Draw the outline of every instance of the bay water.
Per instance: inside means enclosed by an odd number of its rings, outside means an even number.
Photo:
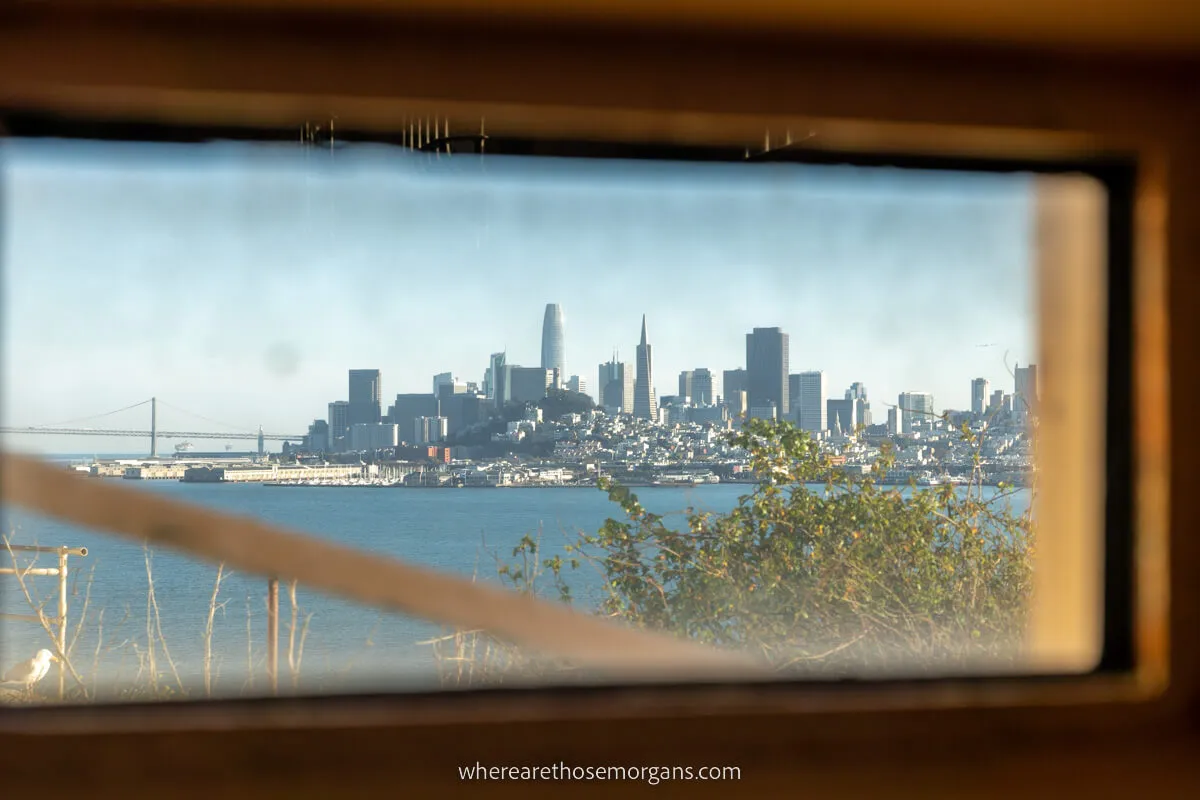
[[[487,582],[500,583],[498,564],[514,562],[513,550],[527,534],[539,539],[542,557],[569,556],[564,549],[581,531],[596,532],[608,517],[622,518],[621,510],[596,488],[428,489],[349,487],[287,487],[147,481],[123,485],[237,515],[252,517],[353,547]],[[88,556],[70,559],[69,609],[71,660],[77,671],[101,696],[114,687],[146,680],[152,641],[160,684],[182,684],[194,692],[200,685],[210,604],[218,567],[163,549],[145,549],[139,544],[10,508],[3,508],[3,529],[14,544],[87,547]],[[304,636],[298,674],[304,691],[417,688],[436,685],[438,670],[431,639],[450,633],[435,625],[399,614],[385,613],[298,586],[295,642]],[[262,693],[265,689],[267,580],[226,570],[220,585],[210,640],[212,676],[221,693]],[[649,511],[676,517],[688,508],[725,513],[754,488],[743,483],[690,487],[655,487],[634,490]],[[48,644],[46,633],[35,623],[0,620],[0,668],[27,657]],[[604,584],[597,570],[586,562],[577,570],[565,572],[579,607],[590,610],[598,606]],[[287,655],[292,612],[286,585],[280,585],[280,682],[291,681]],[[7,613],[28,613],[28,603],[12,576],[0,576],[0,608]],[[50,616],[57,611],[56,577],[26,577],[26,584]],[[38,566],[54,566],[56,556],[41,554]],[[1023,492],[1012,500],[1017,509],[1029,501]],[[148,603],[151,576],[156,609]],[[546,579],[545,595],[556,596]]]

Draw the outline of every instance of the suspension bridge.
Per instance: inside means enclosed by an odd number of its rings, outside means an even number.
[[[304,434],[285,435],[263,432],[261,427],[256,432],[210,419],[153,397],[120,409],[69,421],[55,425],[22,427],[12,426],[0,426],[0,435],[57,435],[107,437],[128,437],[149,439],[151,457],[158,457],[158,439],[248,440],[257,442],[260,455],[265,451],[265,441],[286,441],[299,442]],[[108,428],[78,427],[79,423],[97,420],[149,405],[150,414],[150,430]],[[189,416],[220,426],[231,429],[227,431],[197,430],[160,430],[158,426],[158,408],[160,404]]]

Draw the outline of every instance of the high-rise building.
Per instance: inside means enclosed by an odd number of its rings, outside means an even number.
[[[440,398],[445,398],[454,395],[467,394],[469,390],[469,385],[456,377],[449,380],[435,383],[436,388],[435,393]]]
[[[432,385],[432,393],[436,396],[440,396],[441,392],[441,386],[447,384],[454,384],[456,380],[451,372],[437,374],[433,376]]]
[[[754,328],[752,333],[746,334],[746,363],[748,400],[752,415],[754,409],[768,407],[768,400],[778,409],[789,409],[789,336],[778,327],[770,328]]]
[[[919,424],[930,424],[934,419],[934,403],[932,394],[917,392],[900,393],[897,404],[900,414],[900,427],[902,433],[911,433]]]
[[[844,398],[850,405],[851,430],[856,430],[870,426],[872,421],[870,406],[865,385],[860,382],[854,382],[846,392]]]
[[[773,401],[768,400],[763,406],[749,407],[748,414],[751,419],[776,420],[778,415],[778,410]]]
[[[1023,368],[1016,365],[1014,371],[1015,383],[1013,397],[1013,410],[1018,422],[1023,423],[1036,416],[1038,412],[1038,378],[1036,365],[1029,365]]]
[[[678,397],[686,398],[690,401],[693,396],[693,381],[694,371],[681,371],[679,375]]]
[[[348,439],[350,426],[349,417],[349,411],[350,405],[348,401],[336,401],[328,404],[329,447],[332,452],[342,452],[348,445]]]
[[[888,407],[887,426],[887,431],[889,435],[897,435],[900,431],[898,409],[895,407]]]
[[[480,394],[467,392],[459,393],[447,393],[443,388],[443,393],[439,400],[439,415],[447,420],[447,435],[453,435],[465,428],[483,421],[485,400]]]
[[[705,368],[697,368],[691,372],[691,398],[693,405],[706,406],[714,404],[715,397],[712,372]]]
[[[552,303],[546,305],[543,324],[541,356],[541,369],[557,370],[556,383],[564,379],[567,374],[565,368],[564,337],[565,317],[560,304]]]
[[[308,433],[303,442],[303,448],[311,453],[321,453],[330,451],[329,438],[329,426],[327,420],[317,419],[308,427]]]
[[[397,394],[395,401],[392,422],[398,426],[399,434],[404,441],[412,441],[409,437],[413,436],[414,422],[418,417],[435,417],[440,416],[440,405],[437,395],[431,394],[411,393],[413,394]]]
[[[745,418],[749,413],[748,394],[744,389],[740,389],[727,397],[724,402],[729,411],[730,415],[735,418]]]
[[[546,396],[548,389],[552,386],[554,370],[539,368],[529,368],[512,365],[506,365],[503,370],[505,375],[506,402],[519,404],[536,403]]]
[[[383,449],[394,448],[399,444],[398,428],[395,424],[369,423],[363,423],[352,426],[350,434],[350,452],[372,452]]]
[[[630,365],[619,361],[615,352],[612,361],[599,365],[598,400],[601,407],[617,413],[633,414],[634,372]]]
[[[1003,411],[1005,394],[1002,389],[998,389],[992,392],[987,409],[987,414],[997,414]]]
[[[648,341],[646,318],[643,314],[640,343],[637,348],[636,372],[634,384],[634,395],[633,414],[637,417],[657,422],[658,417],[656,393],[654,392],[652,362],[652,348]]]
[[[841,399],[830,399],[826,401],[827,429],[844,434],[849,434],[855,431],[856,427],[854,419],[854,400],[848,397]]]
[[[722,391],[721,396],[727,404],[736,399],[738,391],[747,391],[748,387],[746,370],[742,368],[723,371],[722,378]]]
[[[827,381],[824,371],[806,371],[789,376],[789,395],[791,403],[790,413],[798,427],[811,433],[819,433],[828,430],[826,397],[827,393]],[[791,394],[793,387],[796,394]]]
[[[501,369],[505,365],[506,355],[505,351],[504,352],[492,353],[489,359],[489,365],[485,371],[483,386],[483,392],[487,399],[495,400],[497,393],[497,379]]]
[[[378,423],[381,419],[381,374],[379,369],[355,369],[349,371],[349,394],[348,425]]]
[[[587,394],[587,383],[585,379],[577,375],[573,375],[567,380],[566,387],[568,391],[580,394]]]
[[[989,389],[990,385],[988,380],[984,378],[976,378],[971,381],[971,410],[974,415],[982,416],[987,409]]]
[[[448,420],[444,417],[436,416],[432,417],[419,417],[414,420],[413,436],[416,444],[427,444],[445,441],[448,435]]]

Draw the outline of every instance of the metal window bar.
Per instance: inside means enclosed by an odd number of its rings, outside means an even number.
[[[761,679],[771,676],[770,670],[749,655],[623,626],[570,608],[376,554],[347,547],[255,520],[232,516],[123,487],[87,479],[29,457],[0,452],[0,502],[136,541],[166,547],[273,581],[294,581],[336,596],[388,610],[409,613],[429,621],[465,630],[483,630],[518,645],[571,661],[579,667],[629,681]]]
[[[5,549],[11,553],[19,552],[50,553],[56,554],[58,558],[58,567],[36,567],[18,568],[15,562],[13,567],[0,567],[0,575],[45,577],[58,576],[58,612],[56,617],[48,617],[44,615],[0,613],[0,619],[41,623],[43,619],[56,624],[56,645],[58,660],[58,697],[61,702],[65,695],[66,659],[66,638],[68,626],[68,560],[69,556],[86,557],[89,551],[84,547],[70,547],[66,546],[50,547],[5,543]]]

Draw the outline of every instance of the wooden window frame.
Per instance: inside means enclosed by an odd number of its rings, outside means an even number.
[[[290,700],[153,708],[74,709],[45,714],[40,729],[0,730],[0,749],[15,765],[9,784],[39,786],[47,746],[77,767],[74,786],[106,780],[173,786],[180,782],[280,787],[379,787],[458,787],[455,765],[471,763],[737,763],[760,792],[788,789],[783,770],[800,767],[808,790],[850,797],[847,788],[879,789],[907,777],[913,796],[928,796],[976,768],[979,794],[1029,793],[1029,779],[1069,779],[1101,786],[1148,769],[1175,788],[1196,777],[1187,752],[1195,744],[1200,682],[1200,540],[1188,536],[1200,521],[1185,499],[1187,475],[1168,469],[1168,447],[1189,453],[1198,434],[1179,416],[1195,386],[1185,355],[1199,327],[1188,307],[1200,301],[1200,111],[1186,103],[1196,62],[1092,57],[944,46],[914,49],[875,42],[711,38],[655,32],[639,39],[611,31],[516,30],[384,20],[184,16],[148,12],[100,17],[74,12],[64,18],[24,12],[0,30],[0,104],[76,116],[114,116],[194,124],[279,125],[336,114],[355,128],[389,130],[404,112],[476,116],[549,135],[593,134],[678,141],[745,141],[768,127],[818,120],[821,133],[839,149],[1054,159],[1112,149],[1137,156],[1140,167],[1136,198],[1138,536],[1136,546],[1139,668],[1130,676],[1032,682],[952,681],[897,687],[695,688],[669,692],[623,689],[596,696],[583,692],[478,692],[424,697]],[[326,754],[324,759],[296,758],[310,747]],[[861,769],[865,751],[873,753],[873,769]],[[510,783],[501,790],[526,793],[529,787]]]

